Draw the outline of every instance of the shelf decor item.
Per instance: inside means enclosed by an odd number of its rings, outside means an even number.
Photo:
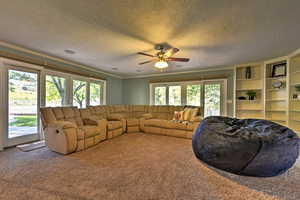
[[[294,86],[297,93],[296,92],[293,96],[293,99],[300,99],[300,84],[297,84]]]
[[[272,77],[275,77],[286,76],[287,71],[286,67],[286,63],[280,63],[282,64],[277,64],[272,66]]]
[[[249,65],[247,68],[246,66],[245,75],[245,79],[251,79],[252,77],[251,67]]]
[[[283,83],[282,81],[278,80],[274,81],[272,84],[273,88],[278,89],[282,88],[284,84]]]
[[[257,95],[255,91],[250,91],[252,90],[248,91],[247,92],[246,94],[248,95],[248,99],[251,100],[255,100]]]
[[[243,96],[239,96],[238,99],[239,100],[246,100],[247,98]]]

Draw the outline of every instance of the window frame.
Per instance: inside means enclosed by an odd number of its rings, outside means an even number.
[[[70,73],[66,73],[57,71],[47,70],[42,70],[41,73],[41,80],[40,82],[42,90],[41,91],[41,106],[44,107],[46,106],[46,77],[47,75],[60,77],[66,79],[66,99],[63,106],[73,106],[73,80],[83,81],[86,82],[86,103],[85,107],[90,106],[90,83],[96,83],[101,85],[100,101],[100,105],[106,105],[106,80],[99,79],[76,75]]]
[[[228,94],[227,87],[227,79],[208,79],[210,80],[192,81],[188,81],[170,82],[150,83],[149,90],[149,94],[150,100],[149,98],[150,105],[155,105],[155,88],[163,86],[166,87],[166,104],[164,105],[169,105],[169,86],[181,86],[181,106],[186,105],[187,105],[187,85],[201,85],[200,104],[200,106],[204,108],[205,104],[204,96],[205,92],[204,89],[205,84],[212,83],[220,83],[221,85],[221,97],[220,102],[221,100],[220,107],[221,105],[220,115],[227,115],[227,92]]]

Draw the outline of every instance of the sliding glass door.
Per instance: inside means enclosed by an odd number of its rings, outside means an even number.
[[[224,85],[223,81],[213,81],[209,82],[204,82],[204,115],[205,117],[210,116],[217,116],[224,115],[225,113],[225,109],[224,102],[225,104],[224,93]]]
[[[8,104],[7,113],[7,127],[6,142],[6,146],[11,146],[16,144],[28,142],[38,140],[39,136],[39,73],[35,71],[29,70],[23,70],[11,68],[8,68],[7,73],[7,106]]]

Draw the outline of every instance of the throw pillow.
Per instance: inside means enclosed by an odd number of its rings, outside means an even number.
[[[178,120],[176,121],[183,120],[183,117],[184,111],[175,111],[174,113],[173,120]]]

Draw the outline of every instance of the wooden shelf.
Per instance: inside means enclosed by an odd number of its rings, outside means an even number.
[[[273,121],[283,122],[287,122],[287,120],[278,119],[266,118],[266,120]]]
[[[282,102],[286,101],[286,99],[266,99],[267,102]]]
[[[257,81],[255,80],[260,81],[263,79],[235,79],[238,81]]]
[[[262,101],[260,100],[235,100],[238,102],[244,103],[242,102],[251,103],[256,103]]]
[[[298,70],[296,71],[290,73],[293,74],[300,73],[300,70]],[[300,66],[297,67],[300,68]]]
[[[299,101],[300,103],[300,99],[290,99],[290,101],[294,101],[295,102]]]
[[[290,112],[300,112],[300,110],[290,110]]]
[[[264,110],[262,109],[237,109],[237,111],[244,111],[255,112],[259,111],[259,112]]]
[[[279,89],[275,88],[271,88],[273,89],[265,89],[268,91],[282,91],[287,89],[285,88],[277,88]]]
[[[266,110],[266,112],[288,112],[285,110]]]
[[[300,83],[294,83],[289,85],[291,86],[289,87],[293,87],[297,85],[300,85]]]
[[[253,89],[249,88],[250,89],[246,88],[248,89],[236,89],[236,91],[259,91],[263,89],[261,88],[251,88]]]
[[[286,79],[286,76],[282,76],[278,77],[271,77],[265,78],[268,80],[275,80],[282,79]]]
[[[292,119],[289,120],[294,121],[300,123],[300,120]]]

